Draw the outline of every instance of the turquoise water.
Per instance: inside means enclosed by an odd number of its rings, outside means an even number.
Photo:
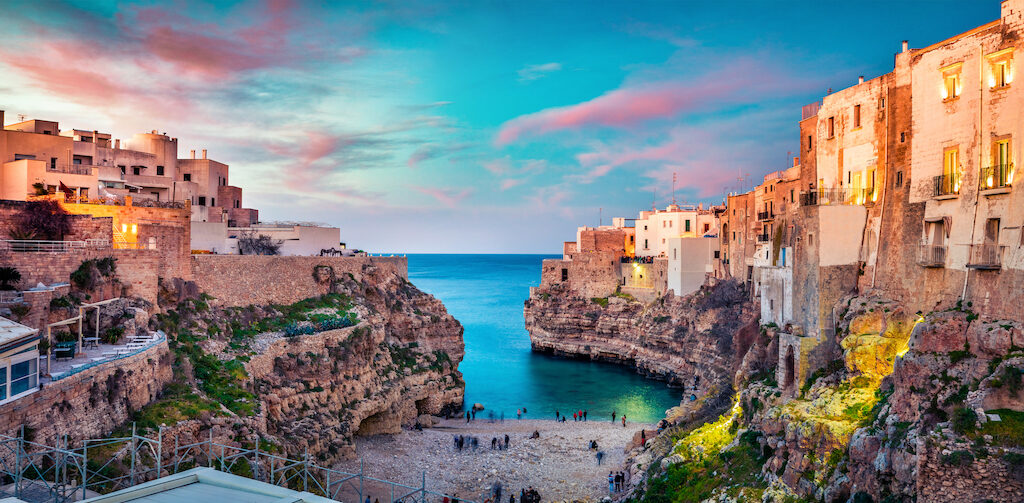
[[[463,324],[466,355],[459,367],[466,382],[466,404],[480,403],[497,414],[503,412],[506,418],[515,417],[516,409],[525,406],[531,419],[553,419],[555,410],[566,413],[581,409],[588,409],[588,419],[609,419],[613,410],[635,421],[654,422],[662,418],[666,409],[678,405],[682,393],[661,382],[640,377],[632,368],[612,364],[560,358],[532,353],[523,318],[523,303],[529,294],[529,287],[539,285],[541,260],[552,256],[532,255],[409,255],[409,279],[419,288],[441,299],[450,313]]]

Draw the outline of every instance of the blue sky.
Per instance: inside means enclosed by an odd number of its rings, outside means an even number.
[[[12,122],[18,115],[60,121],[62,128],[100,129],[126,139],[133,133],[157,129],[180,138],[181,157],[194,147],[231,166],[231,183],[244,188],[244,204],[260,209],[261,219],[315,221],[338,226],[350,246],[381,252],[557,253],[579,224],[597,225],[598,214],[627,216],[671,200],[671,174],[678,175],[677,200],[719,203],[725,191],[739,189],[738,175],[760,176],[789,166],[789,152],[797,150],[800,106],[818,100],[829,88],[840,89],[888,71],[903,39],[920,48],[1000,17],[998,0],[904,2],[567,2],[347,2],[327,5],[279,0],[214,4],[181,2],[8,2],[0,26],[6,35],[0,54],[0,106]]]

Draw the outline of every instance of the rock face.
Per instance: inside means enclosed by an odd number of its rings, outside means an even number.
[[[557,288],[537,289],[525,303],[524,311],[525,321],[534,351],[620,363],[635,367],[639,373],[682,386],[693,386],[697,375],[700,390],[715,384],[731,386],[735,371],[743,365],[744,359],[760,337],[757,322],[758,312],[737,283],[723,283],[686,297],[664,296],[648,304],[617,296],[594,300],[580,297],[571,291]]]

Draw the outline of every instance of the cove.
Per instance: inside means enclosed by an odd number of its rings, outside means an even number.
[[[523,319],[523,303],[529,294],[529,287],[539,285],[542,259],[558,257],[545,255],[479,255],[413,254],[408,256],[409,278],[418,288],[439,298],[451,314],[463,324],[466,355],[459,367],[466,383],[465,400],[466,408],[477,402],[485,405],[484,419],[490,412],[514,419],[518,408],[526,407],[529,419],[553,419],[555,410],[569,414],[578,409],[588,409],[588,420],[609,420],[613,410],[632,421],[655,422],[662,418],[665,410],[679,404],[682,391],[670,388],[662,382],[642,377],[631,368],[614,364],[561,358],[532,352]]]

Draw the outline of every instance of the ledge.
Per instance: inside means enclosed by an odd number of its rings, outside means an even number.
[[[1004,186],[1006,187],[1001,187],[990,189],[980,191],[980,194],[987,197],[997,195],[1007,194],[1011,192],[1012,186]]]
[[[946,200],[955,199],[959,197],[959,194],[948,194],[944,195],[941,195],[933,196],[934,201],[935,200]]]

